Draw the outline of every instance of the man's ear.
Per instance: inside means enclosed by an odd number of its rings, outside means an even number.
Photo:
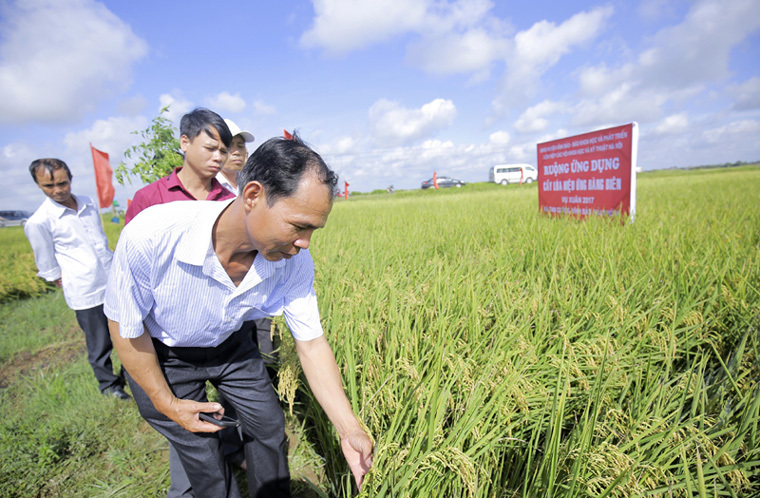
[[[182,135],[180,139],[180,147],[183,152],[186,152],[187,149],[191,142],[192,142],[187,135]]]
[[[256,206],[265,202],[266,202],[266,197],[263,185],[257,181],[250,181],[243,188],[241,194],[246,211],[247,213]]]

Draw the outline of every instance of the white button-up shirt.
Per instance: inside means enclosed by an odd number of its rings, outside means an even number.
[[[216,175],[216,180],[226,189],[232,193],[236,196],[238,195],[238,190],[224,175],[220,170]]]
[[[313,288],[314,268],[312,258],[306,249],[290,259],[272,262],[257,254],[251,267],[237,288],[223,268],[213,248],[212,233],[214,222],[231,202],[217,201],[174,202],[149,207],[132,220],[122,231],[116,250],[105,299],[104,311],[108,318],[119,323],[121,337],[138,338],[146,328],[151,336],[169,346],[188,347],[215,347],[240,328],[245,321],[279,315],[284,315],[292,335],[298,340],[310,340],[323,335],[316,298]]]
[[[99,211],[91,199],[84,196],[73,196],[77,203],[77,210],[70,209],[47,197],[42,204],[28,220],[23,229],[32,247],[39,276],[48,281],[54,281],[61,277],[64,296],[67,304],[71,309],[80,310],[92,308],[103,303],[108,272],[114,255],[108,246],[108,240],[103,230]]]

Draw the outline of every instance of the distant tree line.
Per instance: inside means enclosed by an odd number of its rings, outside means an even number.
[[[680,169],[698,169],[719,168],[738,167],[738,166],[759,164],[760,160],[747,162],[743,161],[737,161],[732,163],[726,162],[726,163],[706,165],[690,166],[685,167]],[[674,167],[670,169],[675,169]]]

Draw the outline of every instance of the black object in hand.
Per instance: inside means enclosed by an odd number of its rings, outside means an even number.
[[[204,413],[199,413],[199,418],[205,421],[216,425],[222,427],[238,427],[240,424],[240,422],[225,415],[223,415],[221,420],[217,420],[212,413]]]

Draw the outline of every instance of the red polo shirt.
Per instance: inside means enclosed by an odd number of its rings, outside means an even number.
[[[168,176],[160,179],[138,190],[128,207],[125,216],[125,225],[131,221],[138,213],[150,206],[170,202],[184,200],[197,200],[184,187],[177,176],[182,167],[176,169]],[[221,185],[216,179],[212,179],[212,189],[206,199],[216,201],[230,199],[236,196]]]

